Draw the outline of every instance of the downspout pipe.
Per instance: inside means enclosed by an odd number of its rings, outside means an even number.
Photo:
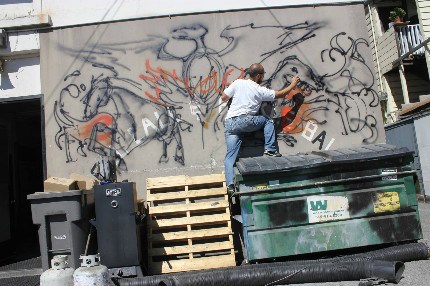
[[[384,85],[384,84],[382,81],[381,70],[380,68],[379,55],[376,36],[375,35],[374,25],[373,18],[373,11],[371,6],[370,5],[370,1],[365,1],[365,5],[366,3],[369,11],[369,14],[371,26],[372,37],[374,45],[375,51],[375,55],[377,67],[378,76],[380,85],[381,92],[385,92]]]

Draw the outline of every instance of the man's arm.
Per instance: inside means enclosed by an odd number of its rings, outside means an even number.
[[[227,85],[223,92],[221,96],[221,100],[224,102],[226,102],[232,98],[235,92],[235,89],[236,81],[235,81],[229,85]]]
[[[294,76],[296,77],[293,77],[291,83],[285,88],[281,90],[277,91],[275,91],[275,97],[276,99],[285,97],[285,96],[295,88],[300,81],[300,79],[298,76]]]
[[[224,102],[228,101],[230,98],[228,95],[223,92],[222,97],[221,95],[221,100]]]

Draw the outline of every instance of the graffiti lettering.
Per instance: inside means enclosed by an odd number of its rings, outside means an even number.
[[[325,131],[320,132],[317,136],[314,137],[314,136],[318,129],[318,125],[311,121],[308,121],[302,133],[302,137],[306,139],[314,144],[319,141],[319,150],[322,150],[327,132]],[[332,138],[328,144],[326,145],[325,150],[329,150],[330,146],[331,147],[335,140],[335,138]]]

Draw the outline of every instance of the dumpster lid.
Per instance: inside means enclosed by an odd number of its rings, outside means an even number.
[[[236,164],[237,168],[242,175],[261,174],[309,168],[332,164],[341,164],[355,162],[366,162],[370,160],[383,160],[389,158],[400,157],[413,154],[413,152],[408,150],[406,147],[399,147],[387,144],[371,144],[352,148],[344,148],[335,150],[321,151],[313,151],[309,153],[301,153],[280,157],[260,157],[240,158]]]
[[[83,190],[66,190],[68,191],[52,192],[40,192],[32,194],[27,195],[27,199],[29,200],[42,199],[56,198],[60,197],[79,196],[81,196],[83,192]]]
[[[382,144],[377,144],[365,145],[357,147],[351,148],[344,148],[335,150],[321,151],[312,151],[312,154],[318,155],[323,157],[333,162],[341,162],[343,163],[351,161],[357,162],[358,161],[366,161],[374,159],[386,159],[396,157],[400,157],[410,155],[414,152],[409,150],[409,149],[405,147],[398,147],[394,145],[386,144],[380,143]]]
[[[240,158],[236,165],[241,174],[245,175],[250,174],[259,174],[270,173],[276,171],[285,171],[289,170],[305,168],[309,168],[320,165],[328,160],[323,157],[312,154],[298,153],[298,154],[280,157],[260,157]]]

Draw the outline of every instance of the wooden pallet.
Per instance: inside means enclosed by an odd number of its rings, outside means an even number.
[[[167,273],[224,267],[236,265],[235,259],[228,198],[226,193],[225,178],[222,174],[200,176],[178,176],[151,178],[147,178],[148,224],[148,244],[149,270],[151,274]]]

